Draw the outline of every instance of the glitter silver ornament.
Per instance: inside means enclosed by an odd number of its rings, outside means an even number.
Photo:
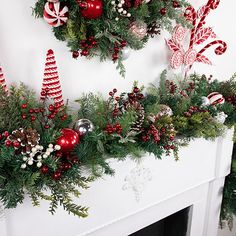
[[[131,34],[132,35],[136,38],[142,40],[147,34],[147,24],[145,22],[141,21],[134,21],[131,25],[129,31]]]
[[[159,107],[160,107],[160,111],[155,115],[152,115],[148,116],[148,120],[154,123],[156,120],[163,116],[169,116],[169,117],[173,115],[173,111],[172,110],[169,106],[162,104],[160,104]]]
[[[88,119],[80,119],[76,121],[74,125],[74,129],[80,136],[84,136],[85,135],[89,132],[92,132],[94,130],[94,126],[92,122]]]
[[[131,53],[131,49],[128,47],[124,47],[122,50],[122,60],[124,60],[128,59]]]
[[[228,115],[223,112],[220,112],[214,117],[215,121],[216,121],[222,124],[224,124],[225,121],[228,116]]]
[[[210,101],[207,97],[203,96],[201,99],[202,99],[202,106],[206,106],[210,105]]]

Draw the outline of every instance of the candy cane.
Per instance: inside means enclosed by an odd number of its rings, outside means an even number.
[[[205,20],[206,16],[210,13],[210,10],[215,10],[218,6],[220,2],[220,0],[209,0],[206,5],[206,7],[202,17],[199,22],[196,28],[196,32],[205,24]]]
[[[190,13],[191,18],[193,27],[191,31],[190,43],[189,48],[192,48],[193,46],[193,44],[194,40],[193,42],[194,36],[196,31],[195,30],[197,18],[197,13],[195,9],[191,6],[187,8],[186,7],[186,12],[189,11]],[[186,15],[187,17],[187,12]],[[188,15],[189,17],[189,14]]]
[[[217,44],[221,44],[215,49],[215,54],[218,55],[222,55],[227,49],[227,45],[224,41],[220,40],[214,40],[216,41],[211,41],[213,42],[209,43],[202,49],[198,52],[198,56],[199,54],[203,54],[204,50],[205,51],[212,46]]]

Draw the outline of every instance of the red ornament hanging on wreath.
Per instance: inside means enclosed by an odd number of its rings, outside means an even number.
[[[87,19],[96,19],[100,17],[102,15],[103,11],[103,5],[102,0],[88,0],[80,1],[82,0],[77,0],[77,4],[78,3],[80,8],[80,12],[83,17]]]
[[[47,23],[54,27],[57,27],[62,25],[66,23],[68,19],[68,7],[59,2],[52,1],[45,3],[44,12],[44,18]]]
[[[65,128],[61,130],[62,134],[58,139],[57,138],[56,144],[61,146],[61,150],[59,150],[63,153],[68,153],[72,151],[79,142],[79,136],[77,132],[69,128]]]

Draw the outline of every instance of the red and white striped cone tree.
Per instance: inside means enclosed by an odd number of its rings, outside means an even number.
[[[0,65],[0,85],[4,88],[6,92],[8,91],[7,88],[5,79],[2,68]]]
[[[64,102],[62,96],[62,91],[58,73],[56,63],[54,53],[52,49],[48,50],[46,59],[44,75],[43,84],[42,83],[41,99],[43,100],[47,98],[52,98],[54,101],[54,105],[58,108],[59,108],[64,105]]]

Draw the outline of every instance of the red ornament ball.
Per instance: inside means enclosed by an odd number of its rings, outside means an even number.
[[[98,18],[102,15],[103,11],[103,4],[102,0],[84,0],[86,1],[77,0],[77,2],[79,5],[81,14],[84,18],[89,19],[94,19]]]
[[[58,139],[56,143],[56,144],[61,146],[61,150],[60,151],[64,153],[67,153],[73,150],[75,146],[79,143],[79,136],[77,132],[73,130],[68,128],[65,128],[61,130],[62,134]]]

